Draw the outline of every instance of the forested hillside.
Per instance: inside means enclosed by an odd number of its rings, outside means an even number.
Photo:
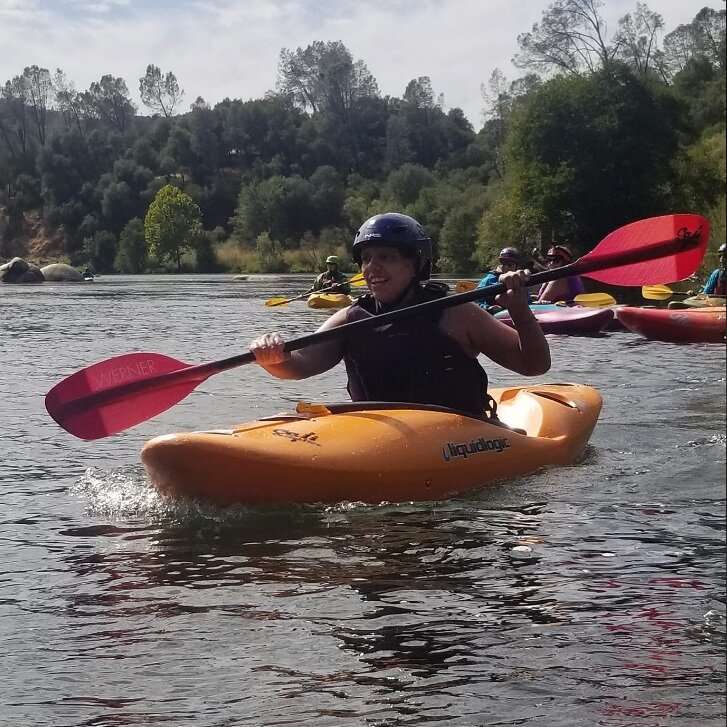
[[[527,249],[559,240],[584,253],[610,231],[637,218],[688,210],[709,216],[713,226],[712,250],[725,236],[725,10],[704,9],[687,25],[664,29],[662,18],[640,2],[607,38],[596,5],[588,0],[557,0],[532,29],[519,35],[516,63],[524,75],[510,82],[499,70],[482,68],[483,126],[476,131],[459,108],[445,108],[446,89],[433,89],[428,76],[411,79],[401,97],[383,96],[367,66],[339,42],[316,42],[305,48],[281,49],[276,89],[258,100],[226,99],[212,106],[199,97],[191,105],[173,72],[149,65],[138,83],[145,116],[133,104],[126,79],[105,75],[82,91],[62,71],[28,66],[0,87],[0,262],[14,255],[91,266],[100,273],[166,270],[293,272],[317,269],[330,251],[346,255],[357,227],[369,215],[393,209],[419,218],[435,240],[440,272],[475,273],[487,265],[500,247],[515,244]]]

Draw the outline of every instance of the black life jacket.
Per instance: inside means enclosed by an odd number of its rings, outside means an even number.
[[[390,401],[440,405],[481,416],[488,408],[487,375],[479,363],[464,352],[458,343],[439,329],[442,310],[438,315],[425,314],[387,324],[381,329],[368,329],[350,334],[344,344],[344,360],[348,376],[348,391],[353,401]],[[373,296],[367,294],[359,298],[347,311],[347,323],[375,315],[376,305]],[[419,287],[416,304],[442,297],[446,292]]]

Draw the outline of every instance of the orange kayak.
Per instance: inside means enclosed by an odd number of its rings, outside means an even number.
[[[152,483],[162,492],[209,499],[222,504],[328,503],[346,501],[369,503],[438,500],[455,496],[495,481],[514,478],[546,466],[571,464],[584,449],[601,410],[601,396],[595,388],[573,384],[544,384],[492,390],[503,426],[436,406],[363,402],[332,405],[299,404],[297,413],[277,415],[224,430],[171,434],[153,438],[144,447],[140,455]]]
[[[659,308],[622,307],[618,311],[618,319],[626,328],[647,338],[660,341],[682,343],[704,342],[721,343],[725,342],[726,326],[726,316],[725,307],[720,308],[716,307],[692,308],[678,310]]]

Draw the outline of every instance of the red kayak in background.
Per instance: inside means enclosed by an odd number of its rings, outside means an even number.
[[[551,304],[544,305],[531,305],[530,307],[536,319],[539,323],[544,333],[549,334],[584,335],[598,335],[612,322],[614,315],[612,308],[594,308],[578,306],[571,307]],[[494,317],[512,327],[513,323],[507,311],[501,311]]]
[[[727,322],[726,309],[713,307],[685,309],[681,310],[654,308],[621,307],[618,312],[619,321],[629,330],[652,340],[680,343],[721,343],[725,341]]]

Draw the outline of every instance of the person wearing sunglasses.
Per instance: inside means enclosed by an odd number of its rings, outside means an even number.
[[[540,287],[535,303],[556,303],[561,301],[568,302],[573,301],[575,296],[586,292],[580,276],[571,276],[545,283]],[[573,252],[565,245],[557,244],[551,246],[548,250],[546,257],[548,268],[562,267],[571,263],[574,259]]]

